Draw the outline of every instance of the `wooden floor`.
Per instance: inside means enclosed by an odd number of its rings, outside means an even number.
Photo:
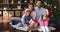
[[[17,30],[11,30],[9,24],[10,23],[3,24],[5,23],[0,23],[0,32],[15,32],[13,31],[17,32]],[[60,30],[58,31],[58,30],[54,32],[60,32]]]
[[[0,24],[0,32],[9,32],[9,25],[8,25],[1,23]]]

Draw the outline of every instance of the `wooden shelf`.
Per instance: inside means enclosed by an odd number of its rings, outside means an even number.
[[[7,9],[6,11],[9,11],[9,10],[12,11],[16,10],[17,12],[17,10],[20,11],[20,9]],[[1,10],[5,11],[5,10],[1,9],[0,10]]]
[[[0,3],[0,7],[1,9],[0,10],[2,13],[1,15],[3,16],[4,11],[7,11],[7,13],[6,14],[9,14],[10,11],[10,14],[12,14],[13,17],[21,17],[22,16],[22,11],[24,10],[20,9],[24,4],[28,4],[28,3],[18,3],[18,0],[14,0],[13,3],[11,3],[11,0],[4,0],[2,2],[0,1],[1,3]],[[6,7],[8,9],[4,10],[3,8]],[[20,5],[22,6],[20,7]],[[19,8],[20,7],[20,8]]]
[[[23,4],[30,4],[28,3],[21,3],[18,5]],[[7,3],[1,3],[0,4],[5,4],[6,6]],[[14,4],[19,4],[17,3],[13,3]],[[9,3],[7,4],[12,4],[10,3]]]

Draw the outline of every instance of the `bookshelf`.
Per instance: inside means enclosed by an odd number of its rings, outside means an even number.
[[[10,13],[12,17],[21,17],[22,15],[23,8],[29,4],[27,3],[33,2],[33,0],[0,0],[0,13],[1,11],[0,15],[3,16],[5,15],[2,13],[8,14],[8,17]],[[6,13],[3,11],[7,11],[7,13]],[[4,8],[5,8],[5,9],[4,10]],[[18,12],[17,13],[17,11],[18,11]]]
[[[0,3],[0,16],[4,16],[2,17],[7,16],[9,16],[10,13],[12,17],[21,17],[21,13],[20,12],[22,11],[21,7],[20,0],[1,0]],[[18,1],[19,1],[19,2],[18,3]]]

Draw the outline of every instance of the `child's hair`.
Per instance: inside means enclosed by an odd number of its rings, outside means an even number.
[[[31,12],[28,8],[27,10],[26,8],[25,13],[27,12]]]
[[[31,15],[31,11],[29,10],[25,11],[30,13],[29,16]]]
[[[29,10],[25,11],[28,12],[32,12]]]
[[[43,19],[44,15],[42,15],[41,19]],[[47,14],[45,17],[48,18]]]
[[[46,11],[44,11],[41,17],[42,20],[45,15],[46,19],[48,16]]]

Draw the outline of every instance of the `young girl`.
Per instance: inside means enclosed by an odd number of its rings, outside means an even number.
[[[43,32],[49,32],[48,25],[48,19],[46,11],[44,11],[42,16],[41,16],[39,20],[40,28],[41,28]]]

